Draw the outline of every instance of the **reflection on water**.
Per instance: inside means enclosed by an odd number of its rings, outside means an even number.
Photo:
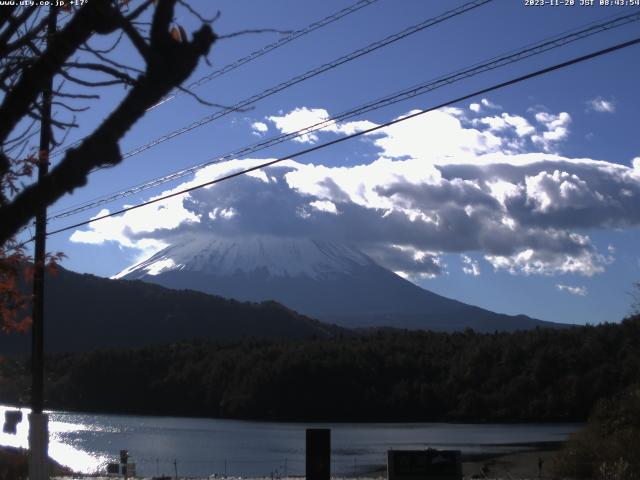
[[[543,425],[500,425],[391,423],[387,424],[317,424],[257,422],[195,418],[157,417],[82,414],[63,412],[49,412],[50,456],[61,464],[78,471],[89,473],[105,468],[106,463],[117,461],[120,449],[127,449],[139,475],[173,475],[177,466],[179,476],[205,476],[216,474],[232,476],[293,475],[304,473],[305,429],[309,427],[327,427],[332,429],[332,471],[336,474],[364,473],[385,465],[387,449],[453,448],[462,450],[463,454],[512,452],[526,448],[525,444],[563,440],[580,426],[575,424]],[[0,445],[28,448],[28,409],[22,409],[23,417],[15,435],[0,433]],[[0,406],[1,422],[8,407]]]
[[[67,466],[76,471],[87,472],[94,472],[100,469],[107,460],[106,456],[85,451],[67,441],[69,434],[91,430],[91,426],[80,423],[70,423],[66,421],[54,421],[50,416],[49,427],[49,455],[60,464]],[[0,431],[0,445],[28,449],[28,416],[30,409],[22,408],[23,420],[17,424],[16,434],[8,434]],[[5,411],[16,409],[14,408],[0,405],[0,422],[4,421]]]

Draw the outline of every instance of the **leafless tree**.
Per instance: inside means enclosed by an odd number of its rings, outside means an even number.
[[[33,6],[0,6],[0,326],[6,326],[7,313],[25,304],[16,291],[16,270],[24,258],[24,251],[15,240],[17,233],[28,224],[42,206],[49,206],[64,195],[86,184],[89,172],[97,168],[116,165],[123,161],[118,142],[149,109],[188,78],[201,60],[206,58],[217,37],[212,28],[214,18],[206,19],[184,0],[75,0],[59,8],[59,27],[48,35],[49,7]],[[106,88],[116,86],[125,87],[127,92],[101,123],[80,142],[56,158],[49,173],[39,182],[33,181],[32,172],[38,161],[50,161],[34,150],[43,110],[42,93],[53,80],[52,103],[58,113],[52,120],[50,148],[58,147],[64,140],[66,132],[77,126],[76,117],[94,101],[99,101],[101,92]],[[177,9],[182,9],[202,25],[189,36],[173,21]],[[132,48],[140,59],[135,65],[120,62],[117,53],[122,48]]]
[[[4,244],[32,219],[40,205],[47,205],[86,183],[88,173],[94,168],[118,164],[122,159],[118,144],[123,135],[144,115],[145,111],[188,78],[202,57],[206,56],[216,37],[206,19],[200,29],[193,33],[191,41],[185,38],[184,31],[172,25],[175,6],[179,5],[198,15],[184,0],[145,0],[133,10],[127,2],[109,0],[90,0],[75,11],[61,29],[54,34],[44,49],[42,47],[46,33],[46,15],[38,15],[40,7],[0,7],[0,87],[4,94],[0,108],[0,179],[8,186],[7,176],[16,178],[15,167],[21,165],[18,152],[32,129],[31,123],[38,120],[40,108],[39,97],[49,78],[59,79],[54,93],[55,101],[73,111],[74,107],[59,100],[96,98],[96,94],[74,94],[64,92],[64,86],[71,83],[91,88],[121,85],[128,87],[128,93],[99,126],[76,147],[68,150],[43,181],[5,195],[0,206],[0,244]],[[141,66],[122,65],[109,55],[125,37],[144,60]],[[90,41],[96,36],[118,35],[114,46],[102,49],[90,46]],[[82,78],[82,72],[98,73],[107,78],[100,80]],[[74,126],[73,122],[54,119],[54,127],[65,128]],[[149,22],[138,21],[151,6],[153,11]],[[10,138],[22,125],[23,131]],[[79,53],[82,59],[72,59]],[[86,60],[91,55],[96,61]]]

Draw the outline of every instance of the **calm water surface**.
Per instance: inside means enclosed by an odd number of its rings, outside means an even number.
[[[575,424],[537,424],[533,425],[416,423],[317,424],[261,422],[191,418],[83,414],[53,411],[50,415],[50,455],[60,463],[79,471],[90,472],[105,468],[107,462],[117,461],[120,449],[127,449],[139,475],[175,474],[174,460],[180,476],[207,476],[213,474],[233,476],[292,475],[304,473],[305,429],[311,427],[331,427],[332,457],[332,473],[346,475],[365,472],[385,465],[387,449],[454,448],[466,453],[498,453],[527,449],[523,444],[563,440],[580,426]],[[26,448],[28,432],[27,418],[28,410],[23,409],[24,420],[18,425],[17,435],[0,433],[0,444]],[[4,412],[8,407],[0,406],[0,421],[4,421]]]

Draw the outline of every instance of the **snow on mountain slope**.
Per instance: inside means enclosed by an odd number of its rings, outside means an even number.
[[[266,270],[271,277],[306,277],[317,279],[333,273],[349,273],[357,266],[374,265],[373,261],[363,253],[351,247],[330,242],[303,238],[284,239],[265,235],[263,236],[246,236],[239,239],[232,239],[217,237],[193,237],[181,243],[167,247],[145,261],[124,270],[111,278],[141,278],[146,275],[154,276],[173,270],[184,270],[221,276],[252,272],[258,270]]]
[[[439,295],[419,287],[376,263],[364,253],[353,247],[324,240],[304,238],[284,238],[265,235],[244,236],[239,239],[200,235],[191,237],[162,250],[150,258],[119,273],[113,278],[138,279],[176,289],[190,289],[243,301],[258,302],[272,299],[298,312],[316,319],[348,327],[388,326],[401,328],[442,330],[451,331],[471,327],[478,331],[513,330],[549,326],[553,325],[520,315],[515,317],[496,313]]]

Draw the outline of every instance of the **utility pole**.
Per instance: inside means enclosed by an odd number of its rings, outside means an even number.
[[[34,261],[32,329],[32,354],[31,361],[32,375],[31,398],[31,413],[29,417],[29,480],[49,480],[48,461],[48,416],[43,413],[44,346],[43,331],[43,319],[44,279],[46,248],[45,244],[46,236],[46,223],[47,209],[43,201],[36,217],[36,227]],[[51,113],[53,82],[53,75],[42,93],[42,106],[38,163],[38,182],[42,182],[48,172],[49,162],[49,152],[51,140]],[[47,46],[51,45],[51,40],[56,31],[57,15],[56,7],[50,5],[48,14],[47,35]]]

